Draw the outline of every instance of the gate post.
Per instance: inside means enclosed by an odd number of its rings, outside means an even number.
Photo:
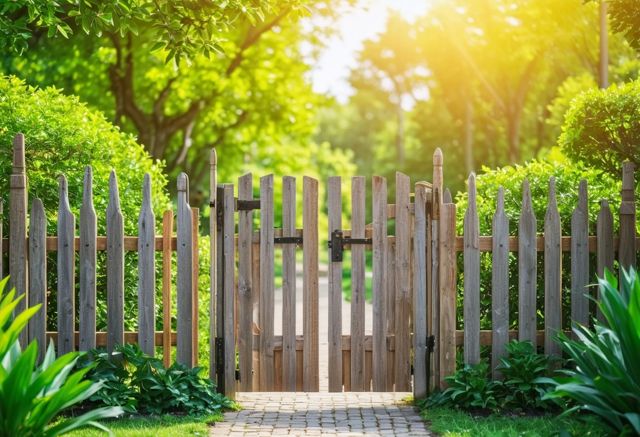
[[[430,272],[431,284],[430,288],[431,294],[430,304],[431,318],[430,316],[431,324],[429,330],[430,335],[435,339],[434,343],[432,359],[430,363],[432,369],[429,383],[434,388],[439,388],[440,376],[440,362],[439,358],[440,350],[440,270],[439,266],[440,260],[440,213],[442,201],[441,199],[443,180],[442,165],[443,159],[441,150],[439,148],[434,152],[433,159],[433,180],[431,214],[431,233]]]

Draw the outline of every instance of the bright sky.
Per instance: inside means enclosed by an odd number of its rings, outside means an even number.
[[[389,8],[398,11],[408,20],[425,12],[431,0],[365,0],[361,2],[362,6],[340,17],[337,24],[339,29],[336,35],[332,36],[313,69],[311,76],[315,92],[328,93],[335,96],[341,101],[345,101],[352,92],[348,82],[349,71],[356,65],[356,56],[358,51],[362,46],[363,41],[371,38],[384,30]]]

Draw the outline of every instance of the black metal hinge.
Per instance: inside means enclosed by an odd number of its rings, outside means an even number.
[[[329,242],[328,241],[328,246],[331,250],[331,262],[339,262],[343,261],[344,247],[347,245],[361,244],[368,245],[372,244],[372,238],[352,238],[343,236],[343,231],[339,230],[334,230],[331,234],[331,238]]]

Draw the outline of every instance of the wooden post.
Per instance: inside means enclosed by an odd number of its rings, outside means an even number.
[[[239,217],[238,222],[238,311],[239,315],[238,330],[239,367],[240,371],[240,391],[247,392],[252,391],[253,347],[253,317],[252,294],[252,248],[253,226],[253,210],[242,210],[238,212]],[[252,173],[248,173],[239,178],[238,185],[238,201],[253,199]]]
[[[193,256],[192,247],[192,212],[188,202],[188,176],[182,172],[178,177],[177,183],[178,197],[177,205],[178,209],[177,214],[177,353],[176,357],[178,362],[189,367],[193,366],[192,359],[193,355],[192,344],[192,330],[193,310],[192,291],[193,287],[192,280]]]
[[[619,214],[620,229],[619,252],[620,277],[622,278],[622,270],[628,270],[632,267],[635,268],[636,264],[636,230],[635,226],[636,214],[634,190],[635,189],[634,170],[634,165],[631,161],[623,163],[622,186],[621,197],[622,199]]]
[[[342,371],[343,367],[342,340],[342,261],[335,262],[331,260],[331,249],[329,249],[329,263],[328,270],[329,292],[328,337],[329,347],[328,356],[329,364],[328,368],[329,374],[329,392],[341,392],[343,388]],[[328,240],[331,240],[331,233],[336,230],[342,230],[342,207],[341,178],[337,176],[328,178],[328,197],[327,206],[328,210],[329,230]],[[386,199],[384,207],[386,211]]]
[[[209,335],[209,350],[210,354],[209,367],[209,374],[211,381],[215,380],[215,371],[216,367],[215,358],[216,320],[216,298],[217,276],[217,247],[216,243],[217,239],[217,156],[215,148],[211,148],[210,159],[209,204],[210,208],[209,221],[209,247],[210,257],[209,261],[210,287],[210,299],[209,312],[210,316]]]
[[[492,373],[494,379],[498,379],[502,376],[495,369],[506,352],[505,348],[509,335],[509,221],[504,209],[504,189],[500,187],[498,193],[496,211],[493,218],[492,227],[493,240],[492,247],[492,332]]]
[[[192,223],[191,227],[192,233],[192,313],[192,361],[194,366],[198,365],[198,359],[199,307],[199,216],[199,208],[192,208]]]
[[[579,195],[578,204],[572,214],[571,225],[571,319],[583,325],[588,326],[589,322],[589,300],[587,296],[588,292],[587,286],[589,282],[589,253],[588,240],[589,232],[587,181],[582,179],[579,186]]]
[[[424,398],[427,394],[427,370],[426,366],[427,342],[427,256],[427,219],[426,215],[427,189],[425,185],[418,183],[415,187],[415,198],[414,202],[415,208],[414,257],[414,282],[413,305],[413,330],[414,378],[413,391],[415,400]],[[374,310],[374,321],[376,316]]]
[[[138,343],[143,352],[151,356],[155,356],[155,216],[153,212],[151,201],[151,179],[149,174],[145,174],[143,184],[143,194],[138,223],[138,302],[139,326]]]
[[[24,135],[20,133],[15,136],[13,143],[13,169],[10,178],[9,221],[9,273],[10,277],[7,291],[15,287],[16,297],[26,294],[28,289],[28,258],[27,235],[27,180],[25,168],[25,148]],[[19,302],[15,309],[14,314],[23,312],[28,306],[27,295]],[[24,329],[19,337],[20,343],[26,346],[28,339],[28,330]]]
[[[318,270],[318,180],[308,177],[303,177],[303,184],[303,239],[303,332],[304,336],[303,349],[303,361],[304,365],[303,384],[304,392],[319,391],[319,316],[318,299],[319,295]]]
[[[597,276],[603,279],[605,269],[613,274],[614,258],[613,216],[609,205],[607,199],[601,199],[600,204],[600,210],[597,217]],[[597,313],[597,319],[604,322],[604,316],[598,306]],[[598,287],[597,297],[600,301],[600,290]]]
[[[545,293],[545,306],[544,310],[545,320],[545,354],[550,355],[561,356],[561,346],[553,340],[555,336],[562,328],[562,284],[561,280],[562,270],[561,229],[560,218],[557,206],[555,182],[555,178],[551,177],[549,183],[549,198],[544,227],[545,252],[544,261]]]
[[[476,201],[476,193],[475,174],[471,173],[468,180],[468,204],[464,219],[464,359],[466,364],[477,364],[480,360],[480,263],[479,240],[479,222]]]
[[[537,257],[536,234],[537,222],[533,210],[529,181],[525,179],[522,187],[523,195],[522,208],[519,221],[518,238],[519,250],[518,248],[519,284],[519,313],[518,332],[520,341],[531,341],[536,347],[536,307]]]
[[[58,233],[57,269],[58,283],[57,297],[58,327],[58,355],[62,355],[75,350],[75,229],[75,218],[69,208],[67,178],[63,174],[59,179],[59,205],[57,229]]]
[[[162,296],[163,318],[163,362],[165,367],[169,367],[171,363],[171,335],[172,331],[171,320],[171,278],[172,256],[173,215],[172,210],[166,210],[163,215],[163,229],[162,252]]]
[[[224,269],[223,280],[224,332],[224,394],[231,399],[235,399],[236,388],[235,369],[236,371],[235,329],[235,301],[234,297],[235,291],[235,253],[234,188],[233,184],[225,184],[223,187],[223,201],[224,208],[223,227],[222,231],[223,237],[223,253]]]
[[[435,388],[439,388],[440,380],[440,287],[440,251],[440,215],[442,202],[443,178],[443,153],[438,147],[433,154],[433,189],[431,210],[431,319],[430,334],[434,336],[435,340],[434,347],[431,359],[432,369],[432,377],[430,384]]]
[[[274,363],[273,342],[274,320],[274,237],[273,175],[268,175],[260,178],[260,280],[261,288],[259,310],[260,341],[259,345],[260,359],[260,391],[270,391],[274,389]]]
[[[440,212],[440,239],[439,244],[440,266],[440,277],[439,281],[440,289],[440,336],[439,340],[440,346],[440,387],[446,386],[445,377],[452,375],[456,369],[456,349],[455,342],[456,320],[456,272],[457,268],[455,244],[456,238],[456,205],[452,203],[443,203]]]
[[[107,311],[108,315],[107,330],[107,352],[112,353],[116,345],[124,343],[124,236],[123,217],[121,212],[116,173],[112,170],[109,181],[109,189],[110,195],[107,210],[107,228],[106,232],[107,240]]]
[[[296,391],[296,385],[296,258],[296,244],[284,244],[282,250],[283,285],[282,283],[283,300],[282,313],[282,334],[283,338],[282,359],[282,385],[283,391]],[[296,181],[294,177],[285,176],[283,179],[282,216],[283,237],[295,237],[296,229]],[[251,262],[248,266],[250,272]]]
[[[411,244],[410,235],[410,222],[409,201],[410,181],[409,177],[397,171],[396,176],[395,222],[396,226],[396,306],[395,320],[396,324],[395,337],[395,377],[396,391],[408,391],[410,387],[410,371],[411,367],[410,356],[410,329],[409,331],[411,298],[410,277]]]
[[[350,307],[351,311],[350,336],[351,341],[350,356],[350,368],[351,390],[355,392],[365,391],[365,380],[364,375],[365,353],[364,345],[365,329],[365,261],[364,245],[354,244],[351,248],[351,273],[352,291]],[[365,178],[361,176],[352,177],[352,184],[351,195],[352,199],[351,212],[351,222],[352,238],[363,239],[365,235]]]
[[[41,200],[37,198],[33,200],[30,219],[29,242],[29,302],[30,306],[41,305],[40,309],[29,321],[28,326],[29,342],[37,341],[38,345],[38,363],[41,363],[45,355],[47,345],[45,336],[46,330],[47,296],[46,298],[47,286],[46,239],[46,234],[47,224],[45,211]]]
[[[93,201],[92,176],[92,167],[86,166],[84,175],[83,198],[80,210],[80,232],[79,269],[80,283],[79,302],[80,306],[79,315],[79,349],[84,352],[96,348],[96,250],[97,228],[97,219]]]
[[[373,391],[381,392],[387,389],[386,379],[387,371],[387,341],[386,322],[387,318],[386,297],[386,288],[385,284],[386,278],[387,258],[387,182],[384,177],[374,176],[372,182],[373,204],[373,227],[372,232],[373,268],[373,315],[372,326],[373,330],[372,367]]]

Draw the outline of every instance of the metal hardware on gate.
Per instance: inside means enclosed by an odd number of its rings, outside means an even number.
[[[301,245],[303,242],[303,238],[301,237],[274,237],[274,244],[290,244]]]
[[[435,344],[435,335],[430,335],[432,336],[427,336],[426,349],[426,364],[427,380],[426,378],[427,384],[426,388],[427,390],[426,392],[427,398],[430,394],[430,388],[431,366],[431,355],[434,350]]]
[[[260,199],[246,200],[236,199],[236,210],[239,211],[250,211],[260,209]]]
[[[215,337],[215,364],[216,368],[215,370],[217,378],[217,389],[218,393],[225,393],[224,380],[224,337]]]
[[[360,244],[368,245],[372,244],[372,238],[359,238],[343,237],[343,231],[339,230],[334,230],[331,234],[331,238],[329,242],[328,241],[328,246],[331,250],[331,262],[339,262],[343,261],[343,257],[344,249],[345,245],[349,245]]]

